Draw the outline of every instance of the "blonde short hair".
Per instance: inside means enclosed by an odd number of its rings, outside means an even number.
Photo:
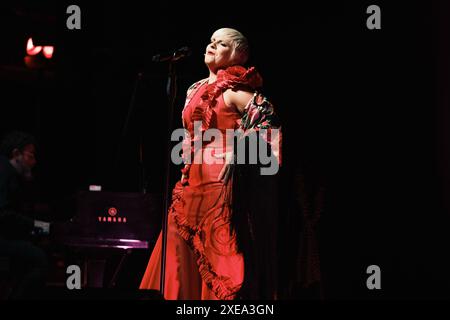
[[[240,32],[238,30],[230,28],[223,28],[216,30],[216,32],[220,31],[229,36],[232,41],[233,51],[231,57],[232,61],[236,64],[244,64],[247,62],[249,55],[249,47],[247,38]]]

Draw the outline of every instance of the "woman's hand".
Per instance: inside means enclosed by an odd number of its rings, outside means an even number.
[[[182,169],[181,170],[182,175],[181,176],[180,182],[182,185],[186,185],[188,183],[189,175],[190,164],[185,164],[184,168]]]
[[[218,180],[222,180],[223,179],[224,184],[226,184],[231,175],[233,168],[234,159],[234,155],[232,151],[229,152],[214,154],[214,157],[219,158],[225,158],[225,162],[223,167],[219,174],[218,179]]]

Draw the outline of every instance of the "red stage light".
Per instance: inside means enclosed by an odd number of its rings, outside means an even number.
[[[39,53],[42,49],[42,46],[37,46],[35,47],[33,43],[32,38],[29,38],[27,42],[27,46],[26,50],[28,55],[35,55]],[[52,52],[53,54],[53,49]]]
[[[54,47],[52,46],[46,46],[43,48],[43,52],[44,56],[48,59],[52,58],[53,53],[54,51]]]
[[[32,56],[36,55],[40,52],[42,51],[44,56],[48,59],[51,59],[53,55],[54,51],[54,46],[34,46],[32,38],[29,38],[27,42],[26,51],[28,55]]]

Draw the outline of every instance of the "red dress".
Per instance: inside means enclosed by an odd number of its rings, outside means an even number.
[[[235,233],[231,231],[230,225],[232,202],[232,176],[226,184],[217,178],[224,164],[223,159],[221,163],[194,163],[187,165],[183,172],[188,175],[188,179],[182,183],[177,181],[172,194],[172,203],[169,209],[168,224],[165,293],[165,299],[233,299],[242,285],[244,276],[244,260],[242,254],[238,252]],[[190,133],[193,144],[194,136],[194,121],[200,121],[202,131],[213,128],[220,130],[224,139],[218,139],[211,142],[204,142],[201,149],[203,155],[225,152],[226,140],[225,129],[238,129],[242,115],[236,108],[226,106],[223,99],[223,92],[227,89],[247,88],[251,90],[261,85],[261,78],[253,68],[247,70],[241,67],[219,71],[216,82],[208,84],[206,79],[196,83],[188,93],[185,107],[182,113],[183,125]],[[161,233],[151,255],[140,289],[159,289],[161,253]]]

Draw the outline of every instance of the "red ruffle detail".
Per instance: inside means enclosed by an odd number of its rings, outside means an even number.
[[[247,69],[241,66],[233,66],[219,71],[218,70],[216,82],[207,85],[205,92],[201,96],[202,100],[201,104],[197,105],[192,114],[192,120],[188,127],[189,132],[193,132],[194,126],[194,121],[201,121],[202,123],[201,132],[209,129],[212,116],[213,116],[214,110],[213,109],[217,103],[217,99],[222,93],[228,89],[233,89],[254,90],[259,87],[261,87],[263,82],[262,78],[255,68],[251,67]]]
[[[217,274],[205,253],[205,249],[202,238],[203,229],[199,226],[194,226],[189,223],[184,212],[183,186],[179,181],[173,190],[172,197],[172,203],[169,209],[169,214],[173,216],[177,229],[179,235],[183,238],[193,251],[196,258],[196,262],[199,269],[200,276],[205,283],[214,293],[219,300],[231,300],[235,299],[237,293],[241,287],[241,284],[235,286],[229,277],[221,276]]]
[[[228,68],[224,70],[219,70],[217,76],[217,87],[223,90],[230,89],[241,89],[239,88],[255,90],[257,88],[262,86],[263,82],[262,78],[255,68],[251,67],[247,69],[241,66],[234,66]]]

